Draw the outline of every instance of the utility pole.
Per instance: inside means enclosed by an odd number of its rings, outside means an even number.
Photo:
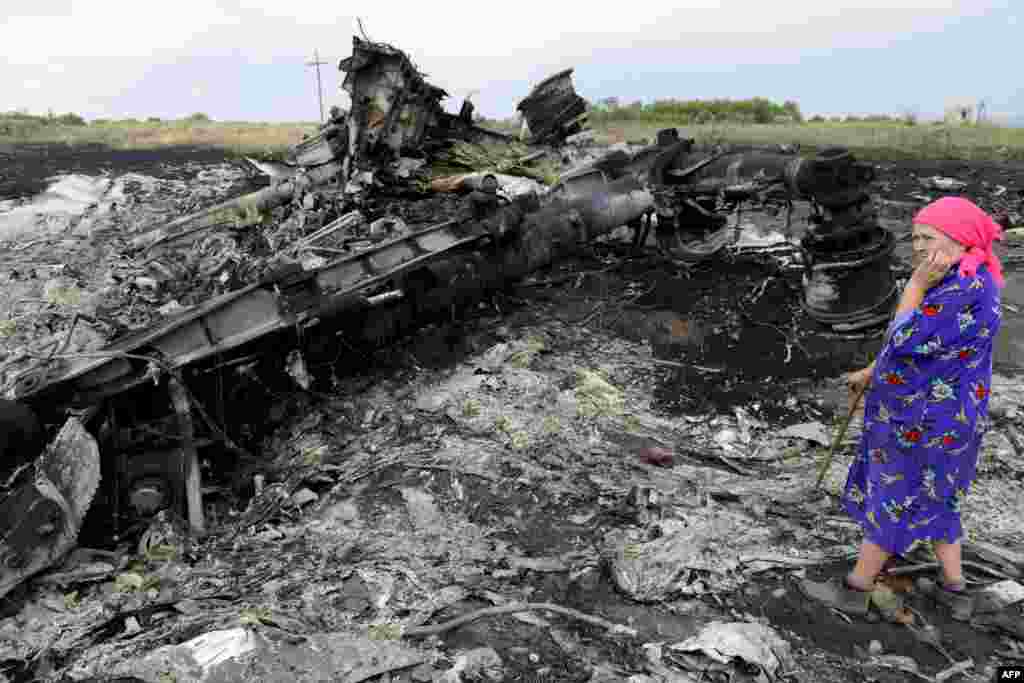
[[[320,65],[327,64],[327,62],[320,61],[318,50],[314,49],[314,54],[313,61],[307,62],[306,65],[315,67],[317,80],[317,89],[320,114],[320,123],[323,124],[324,120],[324,114],[322,96],[322,91],[320,73]]]

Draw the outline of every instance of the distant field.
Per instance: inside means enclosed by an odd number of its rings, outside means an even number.
[[[287,148],[301,141],[303,134],[316,132],[318,124],[314,122],[307,123],[193,122],[173,121],[171,122],[107,123],[83,125],[67,125],[25,126],[14,130],[0,131],[0,143],[61,143],[70,145],[101,144],[120,149],[147,149],[174,146],[190,146],[220,148],[235,154],[267,156],[278,156]]]
[[[1006,128],[994,126],[950,126],[922,123],[911,126],[893,122],[849,123],[834,122],[761,124],[745,123],[694,124],[674,123],[670,120],[656,122],[603,120],[600,116],[594,128],[602,140],[609,142],[653,140],[658,129],[674,126],[700,142],[747,144],[799,143],[805,152],[832,145],[847,146],[867,159],[921,159],[1024,160],[1024,128]],[[181,145],[219,148],[234,154],[276,156],[318,128],[315,122],[271,123],[170,121],[166,122],[113,122],[82,125],[47,124],[0,127],[0,143],[61,143],[72,145],[96,143],[123,149],[155,148]],[[483,124],[494,129],[510,131],[510,122],[488,121]]]
[[[911,126],[895,123],[863,123],[719,124],[682,124],[623,121],[599,123],[593,127],[605,141],[616,142],[645,139],[653,140],[657,130],[675,125],[687,136],[695,138],[699,142],[723,142],[758,145],[799,143],[805,152],[833,145],[846,146],[865,158],[876,160],[919,159],[1024,160],[1024,128],[1007,128],[995,126],[951,126],[923,123]]]

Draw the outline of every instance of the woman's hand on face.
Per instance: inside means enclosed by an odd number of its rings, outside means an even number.
[[[917,267],[913,272],[910,279],[911,283],[918,285],[924,289],[928,289],[939,283],[946,275],[956,259],[942,252],[934,252]]]

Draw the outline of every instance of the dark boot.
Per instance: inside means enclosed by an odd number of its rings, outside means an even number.
[[[952,618],[957,621],[968,622],[973,616],[975,597],[965,589],[959,591],[949,590],[946,586],[944,580],[940,575],[936,580],[928,581],[922,580],[923,587],[928,594],[938,602],[950,608]]]
[[[804,579],[799,584],[801,590],[807,597],[851,615],[866,616],[869,611],[869,602],[870,592],[857,590],[849,587],[843,579],[834,579],[824,582],[817,582]]]

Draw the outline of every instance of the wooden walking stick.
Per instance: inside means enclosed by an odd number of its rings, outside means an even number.
[[[844,437],[849,425],[866,390],[870,383],[869,379],[861,388],[855,396],[848,413],[844,420],[839,427],[827,454],[824,459],[820,467],[815,487],[816,490],[821,487],[825,475],[831,466],[835,452]]]

